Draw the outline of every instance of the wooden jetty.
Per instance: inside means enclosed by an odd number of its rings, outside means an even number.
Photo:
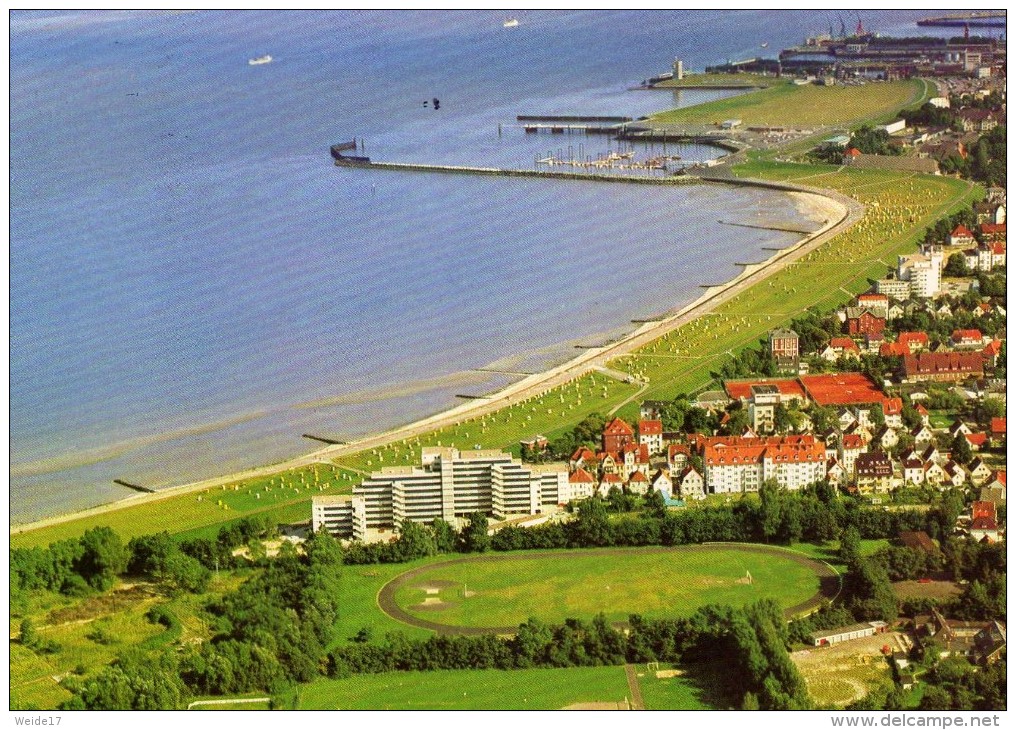
[[[307,433],[303,433],[300,437],[331,445],[346,445],[348,442],[328,438]]]
[[[121,479],[114,479],[112,483],[142,493],[155,493],[156,490],[133,483],[131,483]]]
[[[518,122],[547,122],[570,123],[586,123],[617,124],[628,123],[633,121],[632,117],[620,116],[592,116],[570,115],[520,115],[516,117]]]

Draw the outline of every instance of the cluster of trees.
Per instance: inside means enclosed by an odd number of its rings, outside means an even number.
[[[949,234],[954,230],[957,225],[962,225],[972,230],[976,227],[976,217],[971,207],[967,206],[954,213],[941,218],[925,231],[924,244],[941,244],[945,242]]]
[[[908,127],[918,127],[927,126],[952,128],[956,122],[955,112],[950,108],[941,108],[930,103],[926,103],[919,108],[910,110],[904,110],[900,112],[900,117],[906,121]]]
[[[956,657],[944,660],[922,676],[922,681],[926,683],[918,709],[925,710],[977,710],[986,711],[1004,709],[1007,705],[1006,658],[984,668],[977,669],[964,659]]]
[[[520,625],[516,634],[508,639],[494,636],[434,636],[424,640],[409,640],[402,634],[389,634],[379,643],[354,642],[336,648],[329,654],[328,675],[341,678],[352,674],[449,669],[507,669],[615,665],[653,661],[678,662],[714,661],[720,655],[738,669],[724,674],[727,692],[755,709],[801,709],[809,706],[805,686],[788,655],[789,632],[779,606],[772,600],[764,600],[741,609],[715,605],[703,607],[690,618],[652,620],[636,615],[629,616],[629,628],[625,634],[613,628],[602,614],[589,622],[571,618],[559,625],[547,625],[533,618]]]
[[[768,341],[764,339],[759,341],[758,348],[744,348],[732,357],[726,360],[717,371],[712,373],[713,377],[721,380],[754,377],[773,377],[779,373],[777,364],[770,351]]]
[[[17,548],[10,551],[10,582],[13,606],[22,602],[24,591],[43,589],[60,592],[69,595],[82,595],[94,590],[106,590],[111,587],[115,578],[125,570],[129,557],[129,552],[115,532],[106,526],[87,530],[81,538],[59,541],[46,548]]]
[[[1006,185],[1007,166],[1005,150],[1006,140],[1006,126],[1002,125],[996,127],[978,139],[969,149],[966,158],[955,154],[942,161],[941,166],[944,173],[955,174],[981,182],[989,186]]]

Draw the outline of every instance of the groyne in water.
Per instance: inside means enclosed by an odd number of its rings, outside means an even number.
[[[377,162],[355,158],[338,157],[334,160],[336,166],[403,171],[436,172],[492,176],[584,180],[603,182],[616,182],[657,185],[674,185],[698,183],[699,179],[688,176],[664,176],[605,174],[516,169],[392,162]]]

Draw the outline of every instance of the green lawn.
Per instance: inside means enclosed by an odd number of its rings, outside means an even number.
[[[745,126],[760,125],[802,127],[813,127],[829,125],[848,125],[863,120],[874,119],[889,115],[921,99],[926,92],[925,82],[918,80],[883,83],[872,83],[861,86],[826,86],[784,84],[738,96],[656,114],[651,117],[652,124],[713,124],[729,118],[741,119]]]
[[[805,554],[812,558],[826,562],[837,568],[845,566],[838,554],[839,546],[839,540],[833,540],[821,545],[816,545],[809,543],[798,543],[792,546],[794,550]],[[870,555],[889,544],[889,539],[861,539],[860,544],[860,554],[865,555]]]
[[[339,680],[319,680],[299,688],[298,709],[319,710],[546,710],[563,708],[576,703],[595,702],[623,702],[629,694],[624,667],[584,667],[563,669],[497,670],[456,670],[359,675]]]
[[[724,697],[721,692],[725,684],[724,678],[717,675],[728,670],[725,664],[713,665],[673,666],[680,672],[679,676],[668,677],[668,670],[672,669],[671,665],[661,664],[659,670],[649,668],[644,664],[640,664],[635,667],[646,710],[701,710],[724,709],[734,706],[739,698]],[[661,671],[665,676],[657,677],[657,671]]]
[[[340,578],[342,598],[339,615],[334,628],[332,646],[346,642],[362,628],[369,628],[378,640],[389,632],[403,632],[410,638],[426,638],[433,634],[426,630],[408,626],[385,614],[378,606],[376,598],[380,588],[408,568],[406,564],[383,564],[379,565],[352,565],[344,567]],[[414,566],[448,558],[443,556],[432,560],[413,562]]]
[[[780,85],[787,85],[792,83],[786,79],[749,73],[736,73],[732,74],[720,73],[697,73],[686,75],[682,80],[668,79],[657,84],[656,88],[694,88],[711,87],[718,88],[722,87],[731,88],[763,88]]]
[[[590,619],[602,611],[612,621],[623,621],[633,612],[653,617],[688,616],[700,606],[711,603],[741,605],[764,598],[773,598],[786,607],[805,601],[819,590],[819,579],[808,567],[767,555],[739,550],[707,551],[690,546],[664,552],[583,550],[546,554],[528,554],[505,560],[478,558],[430,570],[396,589],[396,601],[408,612],[423,619],[456,626],[512,627],[533,616],[547,622],[559,622],[568,617]],[[427,599],[443,601],[439,610],[431,609],[424,603]],[[754,582],[743,581],[749,570]]]

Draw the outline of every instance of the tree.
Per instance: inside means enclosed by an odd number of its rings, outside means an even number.
[[[779,533],[782,518],[783,498],[783,493],[776,481],[771,479],[763,482],[759,488],[760,506],[760,515],[761,531],[765,540],[769,541]]]
[[[967,277],[971,273],[964,254],[961,251],[950,256],[943,270],[944,275],[952,277]]]
[[[458,540],[458,534],[454,527],[449,523],[437,517],[431,524],[431,528],[438,553],[450,553],[455,551]]]
[[[844,529],[840,537],[839,557],[842,562],[849,565],[855,561],[860,555],[860,534],[856,527],[850,526]]]
[[[907,428],[912,429],[922,425],[922,418],[919,412],[913,406],[908,403],[903,408],[901,414],[902,421]]]
[[[645,498],[645,506],[648,515],[657,518],[661,518],[666,515],[667,509],[663,493],[656,489],[650,489]]]
[[[962,465],[968,465],[973,457],[973,453],[969,442],[963,434],[959,433],[953,440],[951,444],[951,456],[953,460]]]
[[[31,648],[37,645],[39,640],[39,635],[31,619],[26,617],[20,624],[19,639],[20,643],[24,646]]]
[[[419,558],[434,555],[437,549],[432,532],[420,525],[410,520],[404,520],[399,527],[399,539],[393,544],[393,552],[397,562],[405,562]]]
[[[468,521],[466,527],[461,531],[460,539],[463,552],[484,552],[488,550],[490,546],[490,537],[488,534],[488,519],[483,513],[475,512],[468,516]]]
[[[76,570],[87,582],[90,586],[99,590],[107,590],[112,586],[114,578],[127,568],[128,554],[119,536],[109,527],[97,527],[86,531],[80,540],[82,553],[76,564]]]

